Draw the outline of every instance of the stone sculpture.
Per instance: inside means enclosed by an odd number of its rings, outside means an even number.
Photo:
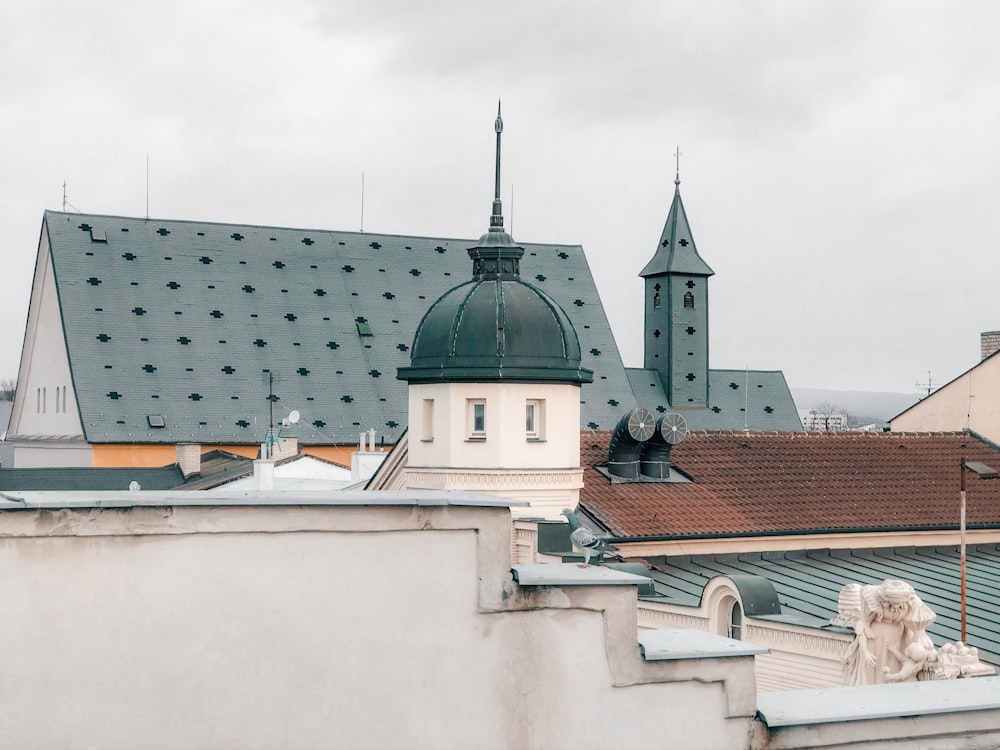
[[[993,668],[980,662],[976,650],[961,643],[945,644],[938,652],[925,630],[935,621],[935,614],[918,596],[910,584],[895,579],[888,579],[877,585],[847,584],[838,596],[838,615],[830,624],[851,627],[855,630],[855,638],[844,657],[845,682],[849,685],[858,685],[977,676],[996,673]]]

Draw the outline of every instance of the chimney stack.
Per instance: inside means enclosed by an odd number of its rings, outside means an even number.
[[[201,468],[201,446],[198,444],[188,444],[180,443],[176,445],[176,453],[177,463],[185,479],[194,474],[200,474]]]
[[[981,359],[985,359],[1000,350],[1000,331],[989,331],[985,332],[981,332]]]

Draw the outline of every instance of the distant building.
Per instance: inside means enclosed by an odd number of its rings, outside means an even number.
[[[807,410],[799,410],[798,412],[802,421],[802,425],[805,430],[831,431],[846,430],[849,428],[848,423],[848,417],[846,414],[833,412],[825,413],[812,409]]]

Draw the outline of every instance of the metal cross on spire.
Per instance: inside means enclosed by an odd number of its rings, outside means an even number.
[[[679,174],[679,163],[680,157],[684,154],[680,151],[679,144],[674,152],[676,169],[675,170],[675,185],[680,185]]]

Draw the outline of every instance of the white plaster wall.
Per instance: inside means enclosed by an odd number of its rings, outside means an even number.
[[[1000,442],[1000,356],[993,356],[930,395],[891,421],[891,430],[896,431],[959,431],[967,427],[995,442]]]
[[[579,441],[580,388],[572,384],[478,383],[417,384],[409,386],[409,466],[424,467],[535,468],[567,468],[580,467]],[[525,404],[528,399],[545,399],[545,421],[544,440],[528,440],[525,435]],[[468,441],[467,399],[486,398],[486,440]],[[434,399],[433,441],[423,441],[423,399]]]
[[[0,513],[0,649],[0,747],[21,748],[334,748],[546,748],[675,747],[719,749],[746,747],[753,707],[733,719],[723,680],[703,681],[704,672],[675,681],[613,687],[607,638],[612,637],[598,590],[578,609],[558,590],[547,591],[548,600],[571,608],[485,613],[479,609],[483,551],[495,552],[507,544],[486,543],[475,529],[394,531],[385,528],[386,510],[349,509],[353,519],[373,517],[353,532],[325,530],[320,520],[348,511],[272,507],[186,509],[42,511],[28,524],[26,511]],[[401,508],[396,515],[426,529],[438,528],[457,511]],[[635,654],[634,634],[617,634],[630,653]],[[234,518],[243,526],[269,532],[232,531]]]
[[[7,436],[82,436],[83,432],[70,376],[68,357],[46,233],[43,228],[37,259],[29,309],[29,313],[13,411]],[[45,403],[44,414],[39,410],[38,397],[39,388],[45,390]],[[65,388],[66,399],[65,410],[60,396],[57,410],[57,389]],[[15,466],[22,466],[15,454]]]

